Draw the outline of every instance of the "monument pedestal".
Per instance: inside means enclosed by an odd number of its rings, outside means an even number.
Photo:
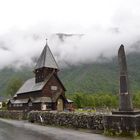
[[[112,112],[112,115],[108,115],[104,116],[104,123],[105,133],[109,133],[111,136],[111,134],[114,135],[125,135],[123,136],[128,135],[135,136],[139,134],[140,134],[140,111],[114,111],[116,112]]]
[[[112,111],[112,114],[115,115],[139,115],[140,114],[140,110],[135,110],[133,111]]]

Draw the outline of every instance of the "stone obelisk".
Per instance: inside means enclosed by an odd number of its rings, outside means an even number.
[[[129,111],[133,111],[132,101],[131,96],[129,89],[129,85],[128,76],[127,68],[126,57],[124,47],[125,46],[121,45],[118,52],[118,59],[120,71],[120,82],[119,97],[119,111],[125,111],[123,112],[127,111],[125,112]]]
[[[121,45],[118,52],[118,59],[120,71],[120,78],[119,99],[119,111],[112,111],[112,115],[105,115],[104,118],[104,131],[109,134],[110,134],[110,131],[113,134],[126,136],[131,135],[132,136],[140,135],[140,110],[133,110],[132,101],[130,92],[129,87],[128,75],[127,70],[126,56],[125,55],[124,47],[125,46]]]

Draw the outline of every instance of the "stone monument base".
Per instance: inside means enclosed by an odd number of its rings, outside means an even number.
[[[140,135],[140,111],[132,111],[128,112],[122,111],[124,112],[120,111],[115,111],[117,112],[112,112],[112,115],[108,115],[104,116],[104,131],[106,134],[113,135],[125,135],[123,136],[128,135],[135,136]]]
[[[140,110],[135,110],[133,111],[112,111],[112,114],[115,115],[139,115],[140,114]]]

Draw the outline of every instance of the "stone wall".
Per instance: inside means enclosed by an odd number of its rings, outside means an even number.
[[[20,120],[27,119],[27,113],[26,113],[22,111],[10,111],[4,110],[0,110],[0,117],[2,118],[13,119]]]
[[[30,112],[29,114],[29,118],[28,118],[30,122],[40,123],[44,125],[48,125],[61,126],[73,128],[82,128],[87,129],[100,130],[104,130],[103,123],[103,115],[88,114],[67,113],[62,113],[46,112]]]
[[[2,118],[15,119],[20,120],[25,119],[29,121],[30,122],[37,123],[42,125],[59,126],[70,128],[76,128],[76,129],[80,128],[93,130],[93,132],[98,132],[103,133],[107,135],[121,135],[125,136],[128,135],[135,136],[140,135],[140,115],[102,115],[92,114],[74,113],[70,113],[60,112],[62,113],[54,112],[33,111],[28,113],[20,111],[0,111],[0,117]]]
[[[19,120],[24,119],[28,120],[30,122],[38,123],[44,125],[61,126],[71,128],[81,128],[85,129],[100,130],[104,130],[103,123],[103,115],[88,114],[78,113],[69,113],[61,112],[63,113],[51,112],[45,112],[33,111],[28,113],[28,114],[24,112],[20,111],[0,111],[0,117],[2,118],[15,119]]]

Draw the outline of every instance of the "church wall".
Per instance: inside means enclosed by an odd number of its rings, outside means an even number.
[[[46,77],[50,74],[52,73],[53,69],[51,68],[47,68],[43,67],[45,68],[40,68],[35,70],[35,77],[36,83],[44,81],[45,77]]]
[[[41,91],[33,91],[35,92],[26,93],[18,94],[17,97],[19,99],[23,99],[33,97],[34,98],[39,97],[43,94],[42,93]]]
[[[8,110],[23,110],[27,111],[36,110],[41,110],[41,103],[33,103],[32,106],[29,106],[28,103],[24,103],[24,104],[21,105],[23,106],[14,106],[13,104],[9,105],[8,103]]]
[[[61,92],[61,95],[65,96],[65,94],[64,89],[63,89],[61,84],[60,83],[55,77],[56,76],[52,76],[51,78],[47,83],[43,89],[43,91],[42,91],[44,96],[47,96],[52,97],[52,96],[57,94],[57,93]]]
[[[23,110],[27,109],[28,105],[27,107],[27,104],[22,104],[22,106],[16,106],[10,103],[8,103],[7,109],[10,110]]]

